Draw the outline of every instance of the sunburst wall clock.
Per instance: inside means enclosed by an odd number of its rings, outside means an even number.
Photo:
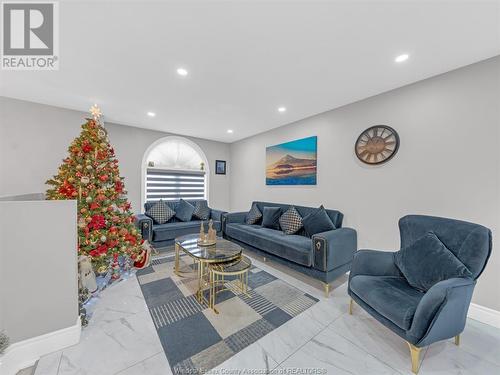
[[[357,157],[363,162],[367,164],[373,165],[385,163],[393,157],[398,151],[400,141],[398,133],[391,127],[384,125],[376,125],[367,129],[359,135],[355,144],[355,152]]]

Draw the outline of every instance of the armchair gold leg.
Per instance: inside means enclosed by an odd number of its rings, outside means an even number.
[[[415,346],[408,342],[407,343],[410,349],[411,358],[412,366],[412,371],[414,374],[418,374],[419,367],[420,361],[420,353],[422,348],[419,348]]]
[[[353,301],[354,300],[350,299],[349,306],[349,315],[352,315],[353,311]]]
[[[458,336],[455,336],[455,345],[458,346],[460,345],[460,335],[456,335]]]
[[[325,297],[327,298],[329,297],[329,293],[330,285],[328,283],[324,283],[324,289]]]

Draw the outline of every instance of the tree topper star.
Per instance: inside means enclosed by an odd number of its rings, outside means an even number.
[[[98,121],[102,115],[102,113],[100,109],[97,105],[98,104],[94,104],[90,109],[90,113],[91,113],[94,119],[94,120]]]

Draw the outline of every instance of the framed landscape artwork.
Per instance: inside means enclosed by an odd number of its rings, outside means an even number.
[[[266,148],[266,185],[316,185],[317,181],[317,137],[313,136],[272,146]]]

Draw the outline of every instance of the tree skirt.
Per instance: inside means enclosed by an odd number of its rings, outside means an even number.
[[[318,300],[253,265],[249,272],[248,283],[249,288],[248,295],[239,293],[237,289],[231,287],[235,280],[227,280],[226,287],[230,289],[217,294],[216,306],[219,314],[198,302],[194,295],[198,286],[194,264],[188,256],[181,257],[181,268],[185,271],[194,271],[179,277],[173,273],[174,257],[173,248],[153,258],[150,266],[137,272],[137,278],[167,358],[174,373],[189,371],[199,373],[207,371],[219,365],[238,352],[261,338],[278,327],[314,305]]]

